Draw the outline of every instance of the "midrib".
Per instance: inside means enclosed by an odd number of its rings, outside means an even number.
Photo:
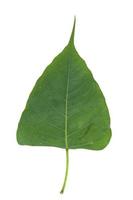
[[[66,151],[68,148],[68,135],[67,137],[68,131],[68,121],[67,117],[68,113],[68,96],[69,82],[69,66],[68,69],[67,82],[66,89],[66,93],[65,106],[65,141]]]
[[[63,184],[62,188],[60,192],[61,193],[63,193],[65,188],[66,183],[68,174],[69,159],[68,147],[69,149],[68,144],[68,137],[67,139],[68,125],[67,117],[68,107],[68,96],[69,82],[69,66],[68,68],[67,81],[66,88],[66,92],[65,107],[65,140],[66,154],[66,170]]]

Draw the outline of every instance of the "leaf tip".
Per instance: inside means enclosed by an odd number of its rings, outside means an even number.
[[[75,30],[76,20],[76,16],[74,16],[74,21],[72,31],[68,45],[74,46],[74,40]]]

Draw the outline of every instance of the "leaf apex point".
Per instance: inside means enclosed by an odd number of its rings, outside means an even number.
[[[75,30],[76,20],[76,16],[74,14],[74,19],[72,31],[68,45],[74,46],[74,40]]]

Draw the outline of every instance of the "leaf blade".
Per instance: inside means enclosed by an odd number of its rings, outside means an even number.
[[[66,146],[70,148],[85,148],[86,141],[91,140],[90,144],[91,143],[98,140],[99,136],[104,137],[105,130],[108,130],[107,136],[106,145],[108,144],[111,137],[110,120],[108,109],[103,95],[91,72],[88,68],[85,62],[78,54],[74,46],[74,36],[76,19],[75,19],[70,39],[68,44],[65,48],[53,61],[46,69],[35,85],[31,94],[29,98],[25,109],[22,115],[18,126],[17,135],[17,140],[19,144],[33,145],[42,146],[54,146],[62,148],[66,148]],[[91,122],[91,127],[85,135],[82,130],[84,126],[90,124]],[[97,142],[95,147],[89,144],[88,149],[97,149]],[[69,134],[74,131],[77,131],[77,135],[73,135],[73,136]],[[69,69],[69,87],[67,86],[68,78],[68,67]]]

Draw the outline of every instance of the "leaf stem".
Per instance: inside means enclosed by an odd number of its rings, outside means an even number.
[[[66,184],[68,175],[69,161],[69,151],[67,147],[66,149],[66,170],[63,184],[62,188],[60,192],[62,194],[63,194]]]

